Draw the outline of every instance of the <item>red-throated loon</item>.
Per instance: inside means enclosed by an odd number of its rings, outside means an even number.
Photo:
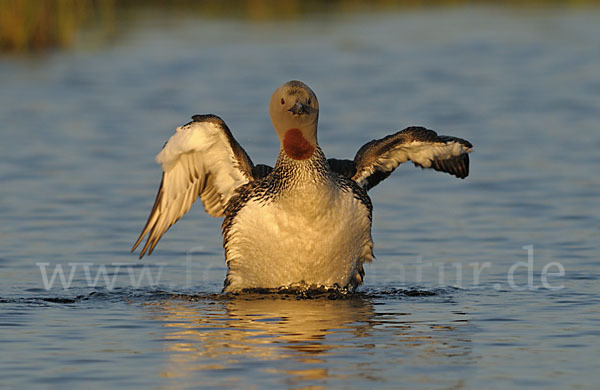
[[[317,141],[318,101],[313,91],[301,81],[289,81],[274,91],[270,103],[270,117],[281,143],[281,149],[274,168],[260,164],[255,166],[222,119],[214,115],[194,115],[193,121],[179,127],[155,159],[163,168],[162,181],[153,207],[147,222],[132,250],[149,234],[139,258],[151,253],[164,233],[188,211],[199,196],[207,212],[214,217],[224,217],[223,228],[225,256],[228,267],[224,292],[236,292],[249,289],[302,288],[339,288],[352,291],[363,282],[363,264],[373,260],[371,230],[372,206],[367,191],[389,176],[399,164],[409,161],[423,168],[430,168],[464,178],[468,175],[471,143],[459,138],[437,135],[434,131],[419,127],[410,127],[381,139],[371,141],[360,148],[353,160],[326,159]]]

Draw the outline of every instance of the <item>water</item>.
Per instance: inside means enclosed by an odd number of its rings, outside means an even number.
[[[0,214],[0,388],[192,388],[196,387],[295,388],[595,388],[600,378],[599,316],[600,168],[598,117],[600,110],[600,8],[544,8],[446,7],[382,13],[325,15],[277,23],[189,18],[169,19],[150,13],[139,18],[137,27],[112,43],[37,56],[4,56],[0,63],[0,120],[2,124]],[[129,251],[151,207],[161,174],[153,158],[175,127],[197,112],[222,115],[255,162],[273,163],[279,147],[267,114],[269,96],[282,81],[302,79],[316,91],[321,107],[319,140],[328,157],[350,158],[363,143],[416,123],[473,142],[471,175],[465,181],[406,165],[372,191],[376,261],[366,267],[366,282],[357,295],[345,298],[280,295],[223,296],[219,293],[225,273],[218,219],[209,218],[198,205],[165,235],[154,254],[140,262]],[[59,265],[70,288],[64,289],[58,272],[49,290],[44,288]]]

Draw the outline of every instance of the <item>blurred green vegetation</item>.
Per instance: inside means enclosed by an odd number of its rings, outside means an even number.
[[[183,0],[0,0],[0,52],[22,52],[56,48],[67,48],[73,46],[83,34],[89,39],[104,42],[115,38],[120,33],[135,26],[137,19],[150,15],[158,15],[166,19],[181,16],[217,19],[222,18],[232,18],[258,22],[279,19],[295,19],[313,15],[321,15],[345,13],[396,11],[401,9],[422,7],[491,4],[509,6],[565,6],[598,5],[599,0],[530,0],[512,1],[420,0],[274,0],[205,0],[199,1]]]
[[[114,0],[82,0],[0,0],[0,51],[26,51],[43,49],[55,47],[69,47],[73,45],[78,33],[83,27],[98,23],[113,23],[116,4]]]

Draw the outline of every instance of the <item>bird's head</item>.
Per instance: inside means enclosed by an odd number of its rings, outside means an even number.
[[[271,97],[270,106],[270,114],[273,125],[280,139],[283,148],[286,154],[291,158],[297,160],[304,160],[310,158],[318,145],[317,138],[317,127],[319,112],[319,106],[317,98],[314,92],[305,84],[299,81],[294,80],[285,83],[276,90]]]

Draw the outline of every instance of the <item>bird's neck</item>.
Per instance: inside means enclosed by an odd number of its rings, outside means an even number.
[[[286,187],[291,186],[295,186],[316,185],[328,183],[330,175],[329,165],[321,149],[318,145],[314,151],[313,155],[309,158],[302,160],[293,159],[287,155],[283,147],[281,148],[274,170],[278,177],[286,183]]]

